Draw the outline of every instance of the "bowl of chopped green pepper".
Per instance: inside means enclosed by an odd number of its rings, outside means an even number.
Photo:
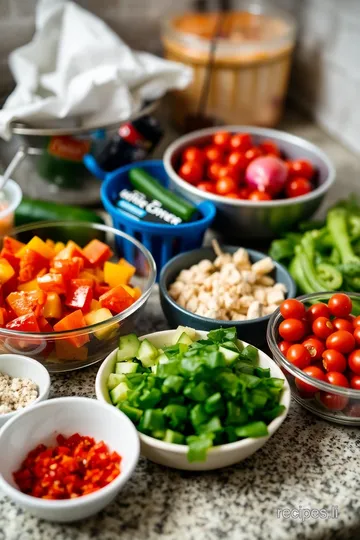
[[[184,326],[177,329],[158,332],[138,338],[134,333],[120,338],[119,347],[106,358],[99,370],[96,380],[96,395],[99,400],[112,404],[128,415],[137,428],[140,437],[142,454],[153,462],[173,468],[187,470],[210,470],[232,465],[245,459],[261,448],[280,426],[285,419],[290,405],[290,388],[280,368],[262,351],[237,339],[235,328],[221,328],[208,332],[198,331]]]

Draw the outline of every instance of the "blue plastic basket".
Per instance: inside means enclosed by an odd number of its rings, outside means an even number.
[[[200,203],[197,207],[202,217],[196,221],[180,224],[175,226],[141,221],[117,208],[114,204],[118,197],[119,191],[124,188],[132,188],[128,178],[128,171],[136,166],[143,169],[155,178],[165,187],[169,187],[169,180],[164,168],[162,160],[151,160],[129,164],[109,173],[104,172],[97,164],[92,155],[86,155],[83,162],[93,174],[103,180],[101,188],[101,197],[103,205],[111,217],[115,228],[122,231],[139,240],[152,254],[159,270],[174,256],[180,253],[198,248],[202,246],[204,235],[207,229],[212,223],[216,213],[216,209],[213,203],[206,201]],[[127,242],[124,252],[126,259],[130,262],[134,262],[134,254]]]

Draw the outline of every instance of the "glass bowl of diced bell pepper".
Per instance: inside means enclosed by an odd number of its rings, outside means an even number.
[[[105,225],[80,222],[48,222],[32,224],[14,229],[12,236],[1,238],[0,267],[0,353],[11,353],[27,355],[38,360],[51,372],[68,371],[85,367],[102,360],[116,347],[120,336],[132,330],[149,297],[156,278],[156,266],[151,254],[140,242],[124,233]],[[125,259],[130,256],[132,264]]]

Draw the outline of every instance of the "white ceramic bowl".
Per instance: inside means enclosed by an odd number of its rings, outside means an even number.
[[[131,476],[138,461],[140,448],[138,433],[131,421],[118,409],[93,399],[76,397],[68,397],[54,399],[35,405],[9,421],[0,431],[0,487],[8,497],[34,515],[49,521],[70,522],[85,518],[97,513],[113,500]],[[19,491],[13,479],[12,473],[18,469],[26,455],[39,444],[54,445],[56,436],[60,433],[68,437],[76,432],[93,437],[97,442],[102,440],[122,457],[120,475],[108,485],[93,493],[75,499],[59,500],[46,500],[30,496]]]
[[[47,399],[49,394],[50,386],[50,377],[48,371],[40,362],[28,357],[14,354],[0,354],[0,373],[8,375],[12,377],[27,378],[32,380],[38,386],[38,398],[27,407],[5,414],[0,414],[0,427],[4,425],[6,422],[25,410],[29,407],[34,405],[39,402]]]
[[[259,367],[270,368],[272,377],[284,379],[284,389],[280,403],[286,407],[285,411],[271,422],[268,427],[269,435],[261,438],[251,438],[215,447],[209,451],[205,462],[189,462],[187,458],[188,446],[164,442],[140,433],[141,451],[144,456],[156,463],[173,468],[185,470],[212,470],[232,465],[245,459],[261,448],[280,426],[286,417],[290,406],[290,388],[280,368],[263,352],[259,349]],[[116,349],[104,360],[97,374],[95,387],[97,399],[107,403],[111,403],[107,386],[107,380],[109,375],[113,370],[116,360]],[[172,344],[172,340],[175,330],[168,330],[142,336],[140,340],[146,338],[158,348]],[[207,337],[207,332],[197,331],[196,339],[203,339]]]

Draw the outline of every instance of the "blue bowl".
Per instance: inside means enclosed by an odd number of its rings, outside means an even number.
[[[173,283],[180,272],[184,269],[188,269],[193,265],[198,263],[204,259],[215,260],[216,256],[211,247],[204,247],[204,248],[181,254],[170,260],[164,267],[161,272],[159,282],[159,289],[161,305],[165,316],[171,326],[175,328],[180,325],[187,326],[200,330],[209,331],[221,327],[236,327],[238,338],[261,348],[266,342],[266,331],[271,314],[257,319],[240,321],[226,321],[207,318],[193,313],[180,306],[172,299],[168,293],[169,286]],[[274,261],[275,267],[271,275],[276,281],[284,284],[287,288],[287,297],[294,297],[296,294],[296,286],[292,278],[286,269],[280,264]],[[247,249],[251,261],[256,262],[266,257],[266,254],[251,249]],[[224,252],[233,253],[240,247],[230,246],[221,246]]]
[[[115,228],[124,232],[141,242],[153,255],[158,269],[162,268],[171,258],[180,253],[201,247],[203,242],[204,234],[213,221],[216,213],[215,205],[209,201],[205,201],[197,205],[200,216],[198,220],[173,226],[169,225],[142,221],[118,208],[114,204],[118,197],[119,191],[124,188],[132,188],[128,178],[128,173],[132,168],[139,167],[155,178],[165,187],[169,187],[169,180],[162,160],[151,160],[133,163],[122,167],[110,173],[106,173],[100,169],[92,156],[88,155],[84,160],[85,165],[97,176],[103,180],[101,188],[101,197],[103,205],[111,217]],[[124,246],[124,255],[129,262],[134,262],[134,253],[129,246]]]

